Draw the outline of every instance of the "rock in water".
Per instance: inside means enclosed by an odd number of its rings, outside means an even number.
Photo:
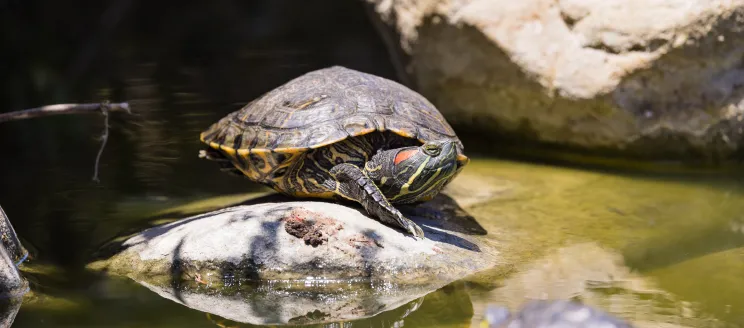
[[[742,71],[744,2],[724,0],[638,0],[618,1],[596,0],[471,0],[369,0],[378,12],[401,36],[400,43],[410,59],[408,70],[418,91],[434,103],[453,126],[469,130],[488,131],[484,135],[505,134],[511,137],[581,150],[592,149],[639,158],[684,159],[727,159],[739,153],[744,146],[744,81]]]
[[[28,283],[21,275],[15,264],[11,258],[4,245],[0,244],[0,297],[6,298],[11,297],[19,297],[25,293],[28,289]]]
[[[169,285],[175,277],[184,280],[218,283],[225,276],[256,281],[296,280],[355,280],[374,281],[397,284],[438,287],[477,271],[491,267],[498,262],[498,254],[494,248],[480,242],[483,237],[470,233],[465,229],[452,229],[454,222],[443,223],[412,217],[424,229],[427,239],[419,240],[366,216],[359,210],[333,203],[309,201],[289,202],[237,206],[188,218],[146,230],[130,238],[123,243],[124,250],[110,259],[93,264],[93,267],[106,268],[111,272],[125,275],[157,285]]]
[[[426,219],[408,216],[423,228],[427,239],[416,240],[404,231],[391,228],[365,215],[361,210],[323,201],[296,201],[235,206],[191,217],[148,229],[125,240],[120,251],[111,258],[92,263],[90,268],[130,277],[161,296],[195,309],[215,314],[236,321],[254,324],[282,324],[317,323],[356,319],[395,309],[455,280],[495,265],[499,259],[498,252],[483,240],[485,232],[471,217],[458,215],[450,198],[440,194],[436,201],[445,207],[439,214],[445,218]]]
[[[486,313],[486,321],[489,328],[569,328],[633,328],[630,324],[618,318],[612,316],[600,310],[582,304],[564,300],[549,301],[541,300],[529,302],[516,313],[511,313],[505,307],[491,306]]]
[[[20,243],[8,218],[0,206],[0,236],[2,240],[0,244],[0,297],[8,300],[1,306],[3,313],[11,313],[14,319],[15,312],[4,311],[6,309],[13,307],[17,313],[17,307],[13,299],[20,299],[29,289],[28,283],[21,275],[17,267],[25,258],[27,252]],[[0,316],[0,322],[7,319],[7,314]],[[12,318],[9,318],[11,323]]]

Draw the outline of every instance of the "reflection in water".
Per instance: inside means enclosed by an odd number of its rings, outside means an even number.
[[[622,255],[592,243],[581,243],[561,248],[520,268],[519,272],[500,281],[500,287],[481,294],[476,301],[477,310],[473,321],[482,320],[488,303],[493,303],[517,310],[528,300],[573,300],[602,309],[606,309],[615,315],[632,322],[637,327],[649,327],[659,325],[669,325],[689,327],[726,327],[725,323],[703,313],[694,305],[680,300],[673,295],[659,288],[653,281],[634,272],[624,265]]]
[[[387,328],[414,327],[462,327],[467,326],[473,313],[470,298],[465,287],[461,282],[437,290],[392,309],[386,310],[373,316],[359,319],[339,320],[328,323],[319,323],[311,324],[303,321],[323,318],[324,313],[320,311],[311,311],[291,324],[296,327],[383,327]],[[219,327],[260,327],[255,325],[244,324],[207,315]]]
[[[322,323],[357,320],[393,310],[425,295],[429,290],[421,287],[401,288],[386,285],[378,286],[347,282],[326,282],[309,286],[304,282],[278,281],[264,284],[255,284],[248,282],[236,284],[231,288],[213,288],[206,286],[193,286],[183,285],[167,287],[161,287],[142,282],[141,284],[162,297],[196,310],[215,315],[232,321],[257,325],[272,325]]]

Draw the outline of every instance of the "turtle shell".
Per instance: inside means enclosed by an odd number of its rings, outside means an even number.
[[[231,154],[267,153],[295,153],[310,149],[319,148],[351,137],[364,135],[375,131],[384,132],[389,131],[401,136],[419,140],[422,144],[428,141],[448,139],[457,140],[458,152],[462,154],[462,144],[451,127],[437,109],[421,95],[394,81],[339,66],[335,66],[310,72],[296,78],[259,97],[239,110],[227,115],[201,134],[200,139],[212,148]]]

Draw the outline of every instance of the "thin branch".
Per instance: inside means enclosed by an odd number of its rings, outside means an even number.
[[[58,104],[12,112],[4,113],[0,113],[0,123],[9,121],[56,115],[74,114],[95,113],[102,112],[105,105],[107,112],[118,112],[123,111],[131,114],[130,108],[127,102],[123,103],[118,103],[104,104],[100,103],[80,104]]]
[[[92,180],[98,183],[100,183],[98,176],[100,159],[106,145],[108,139],[109,133],[109,116],[110,104],[106,103],[101,106],[101,111],[104,116],[104,129],[100,138],[101,142],[101,145],[97,154],[94,167],[94,174]]]
[[[131,114],[130,108],[127,102],[119,103],[112,103],[105,101],[101,103],[77,104],[58,104],[6,113],[0,113],[0,123],[10,121],[55,115],[72,114],[83,114],[101,112],[104,116],[104,129],[100,138],[101,144],[95,160],[94,167],[93,181],[100,183],[99,176],[98,178],[100,160],[109,136],[109,113],[123,111]]]

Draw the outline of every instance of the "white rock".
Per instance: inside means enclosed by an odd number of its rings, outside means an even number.
[[[333,280],[358,280],[437,287],[497,263],[498,254],[494,249],[480,244],[480,236],[468,232],[468,228],[452,229],[457,220],[438,221],[414,218],[423,228],[427,239],[417,240],[400,230],[394,229],[370,218],[358,210],[334,203],[307,201],[237,206],[188,218],[146,230],[130,238],[123,243],[124,250],[103,265],[113,272],[128,275],[139,280],[145,277],[169,280],[176,271],[180,279],[193,280],[198,276],[202,281],[219,283],[224,276],[262,281],[291,280],[303,280],[310,277],[312,281]],[[288,223],[309,224],[322,234],[319,245],[308,244],[302,237],[306,231],[287,229]]]
[[[410,55],[410,70],[417,89],[435,104],[454,126],[487,130],[486,135],[500,133],[542,143],[593,149],[600,148],[627,155],[648,158],[705,159],[705,155],[726,159],[744,145],[743,123],[738,119],[744,115],[744,92],[741,69],[744,56],[744,0],[458,0],[369,0],[385,21],[395,26],[401,36],[401,45]]]

